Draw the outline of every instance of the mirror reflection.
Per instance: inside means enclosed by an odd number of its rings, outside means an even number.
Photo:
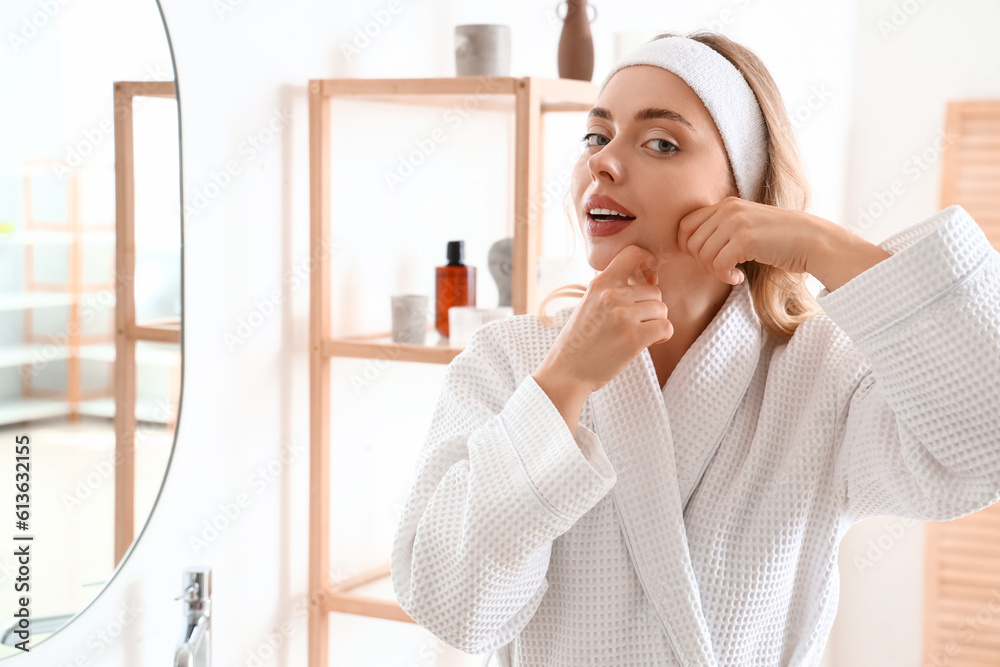
[[[4,7],[5,56],[0,60],[0,75],[9,103],[0,106],[0,285],[0,438],[5,456],[0,464],[0,489],[5,502],[17,501],[17,524],[5,524],[4,540],[30,553],[24,594],[30,600],[31,648],[65,625],[99,594],[140,534],[159,493],[172,448],[180,389],[181,260],[178,111],[169,41],[156,3],[97,0],[81,5],[14,0]],[[21,653],[15,584],[23,561],[5,546],[0,557],[1,657]]]

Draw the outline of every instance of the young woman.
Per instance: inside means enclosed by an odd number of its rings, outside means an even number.
[[[876,245],[806,211],[809,196],[780,94],[763,64],[748,50],[717,34],[661,35],[630,54],[607,75],[587,122],[586,147],[575,169],[570,195],[596,276],[577,303],[548,321],[528,314],[488,323],[449,366],[392,548],[392,583],[401,606],[413,619],[450,645],[471,653],[496,652],[502,664],[523,666],[638,665],[818,665],[838,603],[837,549],[850,524],[877,514],[945,522],[1000,500],[1000,256],[963,208],[953,205]],[[808,272],[825,286],[815,299],[801,281]]]

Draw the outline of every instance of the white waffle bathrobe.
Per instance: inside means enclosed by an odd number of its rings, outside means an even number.
[[[680,361],[661,391],[648,350],[643,350],[618,377],[587,398],[575,440],[557,409],[531,376],[559,333],[529,314],[489,323],[476,331],[464,351],[450,363],[396,534],[390,563],[396,599],[415,621],[448,644],[470,653],[495,652],[501,664],[513,666],[799,666],[819,664],[838,604],[838,542],[852,523],[877,514],[945,522],[1000,501],[1000,256],[965,209],[953,205],[880,243],[891,256],[839,288],[817,296],[824,311],[803,324],[789,341],[780,343],[761,329],[746,283],[734,287],[721,310]]]

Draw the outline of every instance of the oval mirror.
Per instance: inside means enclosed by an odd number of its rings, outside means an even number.
[[[181,247],[179,121],[174,72],[168,36],[156,0],[95,0],[79,5],[60,1],[7,0],[2,11],[0,150],[0,442],[4,443],[0,474],[0,500],[5,518],[0,553],[1,657],[19,654],[51,636],[89,605],[116,572],[154,507],[172,453],[181,380]]]

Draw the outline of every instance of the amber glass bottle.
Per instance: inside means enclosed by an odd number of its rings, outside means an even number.
[[[435,309],[436,329],[442,336],[448,338],[449,332],[448,309],[453,306],[476,306],[476,268],[464,265],[464,241],[449,241],[447,245],[447,265],[436,268],[436,305]]]

